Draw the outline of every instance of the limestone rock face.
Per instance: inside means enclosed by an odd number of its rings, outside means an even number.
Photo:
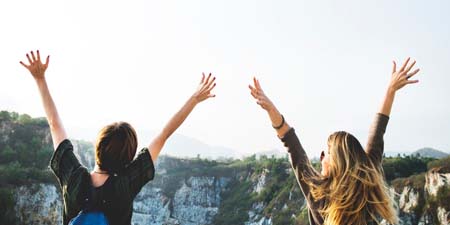
[[[446,187],[448,188],[450,184],[450,173],[443,172],[438,169],[432,169],[425,174],[425,185],[420,187],[414,187],[411,185],[404,186],[403,189],[398,197],[398,209],[400,220],[400,224],[405,225],[424,225],[433,224],[448,225],[450,220],[450,211],[446,210],[444,206],[438,205],[433,209],[430,203],[436,202],[439,189]]]
[[[221,199],[220,195],[222,191],[228,183],[228,179],[222,178],[217,179],[213,177],[190,177],[175,194],[173,211],[173,217],[179,220],[182,225],[210,224],[217,213],[219,209]]]
[[[146,185],[135,199],[132,225],[201,225],[212,224],[213,220],[219,209],[221,201],[221,194],[225,189],[231,178],[201,177],[189,177],[182,181],[180,186],[172,197],[167,196],[161,188]],[[19,187],[13,192],[16,199],[15,212],[20,224],[61,224],[62,216],[62,198],[58,187],[51,184],[34,184]],[[427,198],[436,197],[437,190],[444,185],[448,185],[448,178],[450,174],[430,172],[426,175],[427,181],[424,188],[425,193],[408,186],[404,187],[398,198],[398,207],[401,225],[422,225],[435,224],[448,225],[450,220],[450,212],[441,206],[437,206],[437,221],[433,221],[433,216],[425,211],[422,215],[417,215],[415,210],[420,203],[420,198]],[[244,225],[272,225],[272,218],[262,214],[266,206],[260,201],[251,206],[248,212],[249,219]],[[261,182],[256,180],[255,187],[251,187],[253,191],[257,190],[256,186],[260,186]]]
[[[426,178],[425,190],[426,190],[428,196],[436,198],[438,198],[437,194],[439,190],[440,189],[444,187],[450,187],[450,173],[444,173],[443,171],[439,171],[439,169],[432,169],[427,173]],[[438,224],[445,225],[446,225],[450,224],[450,210],[446,209],[442,206],[438,206],[437,209],[437,214]],[[450,202],[450,199],[445,200]]]
[[[155,179],[144,186],[134,201],[132,225],[201,225],[214,224],[214,218],[219,212],[222,203],[226,201],[223,194],[232,188],[230,184],[239,185],[247,182],[249,187],[241,191],[253,196],[270,196],[273,192],[267,185],[274,185],[273,177],[282,175],[289,176],[290,170],[285,170],[288,166],[279,170],[284,172],[275,172],[264,169],[257,171],[250,167],[246,167],[241,172],[234,174],[235,169],[222,168],[209,171],[210,167],[204,167],[200,171],[197,166],[212,162],[206,162],[168,157],[160,157],[156,166],[156,172]],[[398,194],[396,198],[401,225],[408,225],[449,224],[450,212],[444,205],[436,205],[434,209],[423,203],[436,199],[440,189],[449,186],[450,174],[440,170],[432,170],[428,172],[420,185],[405,184],[396,189]],[[16,204],[14,208],[19,224],[61,224],[62,216],[62,199],[60,187],[53,184],[38,183],[18,187],[14,189],[14,196]],[[284,218],[294,218],[307,206],[296,183],[294,188],[288,188],[279,193],[277,202],[269,202],[264,198],[254,198],[242,212],[249,217],[242,221],[245,225],[266,225],[279,224],[281,212]],[[94,160],[93,147],[83,142],[73,141],[75,153],[85,167],[93,167]],[[285,184],[280,187],[285,188]]]
[[[439,189],[440,188],[447,185],[447,186],[450,185],[450,173],[443,173],[438,171],[440,170],[432,170],[427,173],[426,177],[426,181],[425,188],[429,195],[436,196]]]
[[[419,195],[418,191],[417,191],[410,187],[406,186],[405,186],[402,193],[401,193],[399,201],[399,209],[406,213],[412,213],[412,210],[416,207],[418,206],[419,202]]]
[[[177,224],[190,225],[211,224],[214,217],[217,213],[219,208],[221,199],[220,194],[225,188],[228,182],[228,178],[200,177],[190,177],[186,181],[176,192],[174,200],[164,195],[161,189],[145,186],[135,199],[133,211],[132,224],[149,225],[156,225]],[[62,200],[61,195],[56,186],[49,184],[35,184],[28,186],[21,186],[15,192],[16,204],[15,209],[17,218],[23,224],[61,224],[62,216]]]
[[[16,202],[15,208],[16,216],[20,224],[43,224],[47,225],[60,224],[62,223],[62,203],[60,193],[54,185],[46,184],[31,184],[33,185],[22,186],[16,189],[14,195]]]
[[[156,188],[143,188],[136,198],[134,202],[133,209],[132,224],[140,224],[157,225],[162,224],[170,218],[171,211],[169,207],[170,205],[170,199],[164,196],[160,189]]]

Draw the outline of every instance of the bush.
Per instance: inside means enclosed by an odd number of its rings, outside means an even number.
[[[9,146],[5,146],[0,152],[0,164],[8,163],[13,161],[17,157],[17,153]]]
[[[244,225],[244,221],[245,222],[249,220],[248,211],[250,209],[252,202],[251,200],[252,196],[249,191],[251,186],[251,182],[243,182],[235,181],[229,184],[230,190],[226,191],[222,196],[223,200],[224,199],[219,208],[219,211],[214,218],[213,224],[220,225],[230,225],[228,224],[240,225],[238,224]]]
[[[15,217],[14,206],[15,204],[13,194],[10,189],[2,188],[0,188],[0,224],[11,224],[9,225],[15,224]]]
[[[444,173],[450,173],[450,156],[448,157],[433,161],[430,161],[427,166],[429,170],[434,168],[438,168]]]
[[[397,178],[404,177],[408,177],[412,175],[422,173],[427,171],[427,164],[436,159],[429,158],[425,158],[414,156],[408,156],[402,157],[399,156],[395,157],[388,157],[383,160],[383,168],[385,175],[387,181],[389,182]]]
[[[47,183],[53,181],[52,177],[48,169],[50,159],[53,153],[53,149],[51,143],[47,138],[49,133],[49,128],[45,118],[32,118],[28,115],[24,114],[21,115],[14,112],[0,111],[0,127],[6,127],[0,134],[0,149],[0,183],[5,184],[20,185],[35,182],[43,182]]]
[[[444,207],[447,212],[450,211],[450,187],[447,185],[444,186],[440,187],[437,193],[436,198],[437,198],[437,202],[438,206]]]
[[[305,206],[301,211],[297,217],[295,223],[295,225],[309,225],[308,211],[308,207]]]

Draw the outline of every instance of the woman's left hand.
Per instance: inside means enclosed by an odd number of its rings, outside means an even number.
[[[397,70],[395,61],[393,61],[393,67],[391,80],[389,86],[389,91],[394,92],[394,93],[399,90],[405,86],[409,84],[417,83],[419,81],[417,80],[409,80],[409,79],[420,71],[420,69],[416,69],[410,73],[411,69],[412,69],[416,62],[417,61],[413,61],[412,64],[408,65],[410,60],[410,57],[408,57],[402,66],[399,70]]]
[[[40,80],[45,78],[45,72],[48,67],[49,61],[49,57],[51,56],[47,56],[45,64],[44,65],[41,61],[39,50],[37,50],[37,55],[36,57],[33,51],[30,52],[31,56],[31,59],[29,54],[26,54],[26,56],[30,65],[27,65],[21,61],[20,62],[21,65],[28,69],[34,78],[36,80]]]

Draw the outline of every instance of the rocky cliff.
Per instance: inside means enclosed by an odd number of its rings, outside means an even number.
[[[426,173],[412,176],[408,178],[402,178],[393,181],[393,189],[399,193],[397,197],[399,213],[401,220],[400,224],[411,225],[417,224],[421,225],[430,224],[440,224],[445,225],[450,224],[450,171],[445,167],[431,169],[431,170]]]
[[[154,180],[145,186],[135,200],[132,224],[167,225],[233,224],[258,225],[287,224],[306,224],[305,203],[296,183],[288,180],[293,179],[288,165],[283,163],[281,169],[277,171],[266,165],[259,169],[253,165],[207,165],[206,161],[195,159],[188,160],[166,157],[162,157],[157,166],[157,174]],[[398,205],[401,224],[448,224],[450,217],[448,206],[449,199],[438,201],[439,196],[449,190],[450,173],[442,169],[435,169],[423,174],[395,180],[392,186],[392,190],[398,193],[396,198]],[[53,184],[33,184],[17,187],[15,191],[16,204],[15,209],[19,224],[50,224],[61,223],[61,198],[59,188]],[[283,183],[273,183],[278,179],[283,179]],[[281,173],[284,178],[274,172]],[[85,157],[87,161],[93,160]]]
[[[255,170],[252,166],[242,163],[238,165],[232,164],[227,165],[211,161],[199,159],[181,159],[162,156],[156,166],[156,174],[155,179],[145,186],[136,198],[134,204],[133,224],[170,225],[178,224],[183,225],[215,224],[218,215],[227,216],[228,212],[219,209],[228,207],[222,201],[234,198],[230,193],[237,188],[242,189],[241,194],[252,198],[242,199],[237,198],[237,202],[244,201],[248,206],[245,210],[237,212],[246,215],[241,222],[248,225],[265,224],[272,224],[272,211],[286,209],[289,201],[294,201],[294,194],[298,204],[303,203],[294,182],[289,182],[289,192],[281,195],[288,195],[285,204],[277,203],[282,199],[271,200],[278,196],[272,196],[272,190],[266,189],[267,181],[279,174],[271,174],[268,169]],[[15,211],[18,224],[53,224],[61,222],[61,193],[57,184],[34,183],[20,186],[14,189],[15,205]],[[91,167],[93,160],[92,148],[84,143],[74,142],[74,151],[82,163]],[[284,167],[288,165],[283,163],[283,171],[285,178],[289,177],[289,169]],[[291,214],[295,218],[296,207]],[[239,210],[239,205],[232,205]],[[235,185],[240,183],[245,185]]]

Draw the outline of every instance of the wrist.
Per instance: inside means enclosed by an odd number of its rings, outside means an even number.
[[[267,107],[266,111],[270,114],[277,113],[278,113],[278,112],[277,108],[273,105],[269,105],[269,107]]]
[[[387,91],[386,92],[387,96],[388,95],[394,96],[396,92],[396,90],[392,87],[388,87]]]
[[[196,105],[200,102],[194,94],[193,96],[192,96],[188,99],[188,103],[189,103],[195,106]]]
[[[41,83],[45,83],[46,81],[44,76],[39,78],[34,78],[36,83],[39,83],[37,84]]]

